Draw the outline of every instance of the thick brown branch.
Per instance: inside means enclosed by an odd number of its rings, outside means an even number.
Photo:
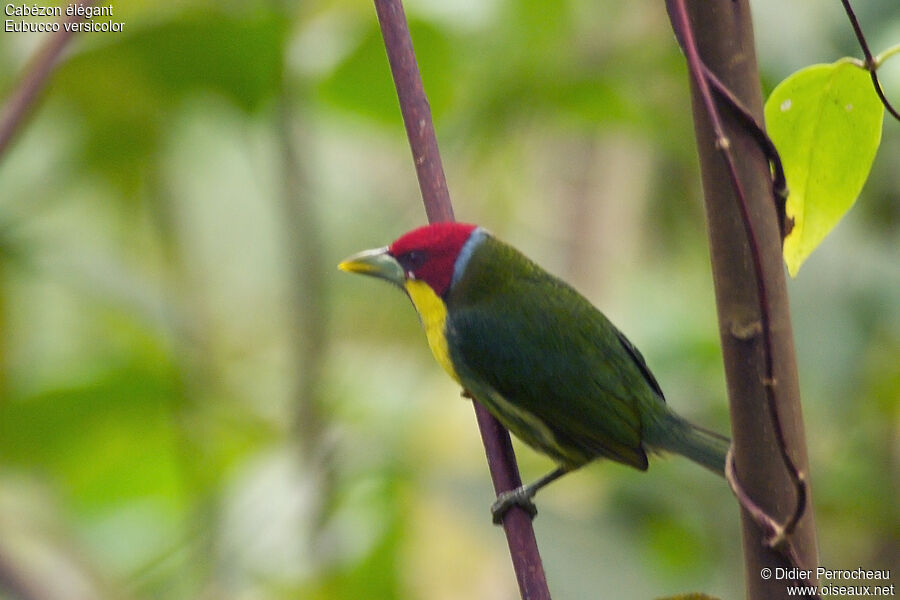
[[[782,459],[796,489],[797,498],[794,511],[783,526],[784,533],[790,536],[803,513],[806,499],[805,481],[789,454],[778,410],[774,369],[769,295],[765,275],[763,271],[759,240],[751,219],[745,193],[739,177],[734,157],[731,151],[731,144],[725,134],[719,111],[713,100],[706,73],[707,69],[701,61],[687,16],[684,0],[675,0],[674,17],[677,21],[691,73],[715,134],[715,146],[724,160],[730,182],[734,191],[750,253],[756,286],[763,342],[764,374],[763,381],[775,436]]]
[[[668,0],[667,4],[676,34],[685,52],[691,72],[695,126],[702,169],[720,329],[731,407],[735,464],[729,465],[729,480],[744,510],[743,524],[748,596],[752,599],[787,597],[784,583],[758,577],[762,568],[773,568],[786,562],[808,569],[816,565],[815,536],[805,475],[806,461],[797,378],[781,254],[781,237],[766,149],[748,125],[747,113],[755,123],[761,123],[762,101],[756,69],[750,15],[746,0]],[[721,115],[710,91],[711,73],[717,74],[713,86],[728,90],[743,110]],[[758,335],[735,335],[747,322],[759,322]],[[782,515],[786,506],[793,507],[788,515]]]

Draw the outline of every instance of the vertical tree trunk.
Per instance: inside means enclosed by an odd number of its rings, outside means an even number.
[[[731,414],[736,474],[748,496],[777,521],[784,523],[795,510],[796,490],[783,462],[769,412],[765,384],[765,361],[758,292],[751,250],[727,168],[696,85],[692,79],[692,97],[696,137],[701,166],[721,343],[723,351]],[[775,392],[787,449],[800,472],[808,473],[808,467],[780,237],[768,162],[753,138],[726,108],[720,110],[746,198],[752,225],[758,240],[769,307],[773,354]],[[688,0],[688,12],[701,59],[762,124],[762,99],[756,62],[751,16],[747,0]],[[746,571],[746,589],[750,600],[769,600],[787,597],[786,587],[796,582],[776,577],[776,568],[790,566],[780,554],[766,546],[766,535],[746,510],[742,510],[742,529]],[[811,495],[807,493],[805,511],[792,537],[799,568],[815,569],[817,558]],[[760,573],[771,568],[769,579]]]

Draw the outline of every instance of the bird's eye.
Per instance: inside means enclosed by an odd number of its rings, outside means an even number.
[[[398,261],[406,272],[413,272],[423,265],[426,261],[427,257],[426,253],[422,250],[411,250],[411,251],[404,253],[397,258]]]

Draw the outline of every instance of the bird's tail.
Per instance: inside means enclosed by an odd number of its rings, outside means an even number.
[[[654,450],[668,451],[681,455],[706,468],[724,477],[726,456],[731,443],[727,437],[694,425],[672,413],[667,411],[666,416],[661,422],[654,423],[644,434],[645,442]]]

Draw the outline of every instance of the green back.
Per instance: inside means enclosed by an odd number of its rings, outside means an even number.
[[[450,356],[463,385],[511,431],[527,443],[552,456],[564,466],[576,467],[601,455],[644,470],[648,464],[642,441],[642,415],[655,417],[666,412],[662,393],[640,354],[601,312],[571,287],[542,269],[515,249],[488,235],[472,254],[467,267],[446,298],[448,313],[446,331]]]

